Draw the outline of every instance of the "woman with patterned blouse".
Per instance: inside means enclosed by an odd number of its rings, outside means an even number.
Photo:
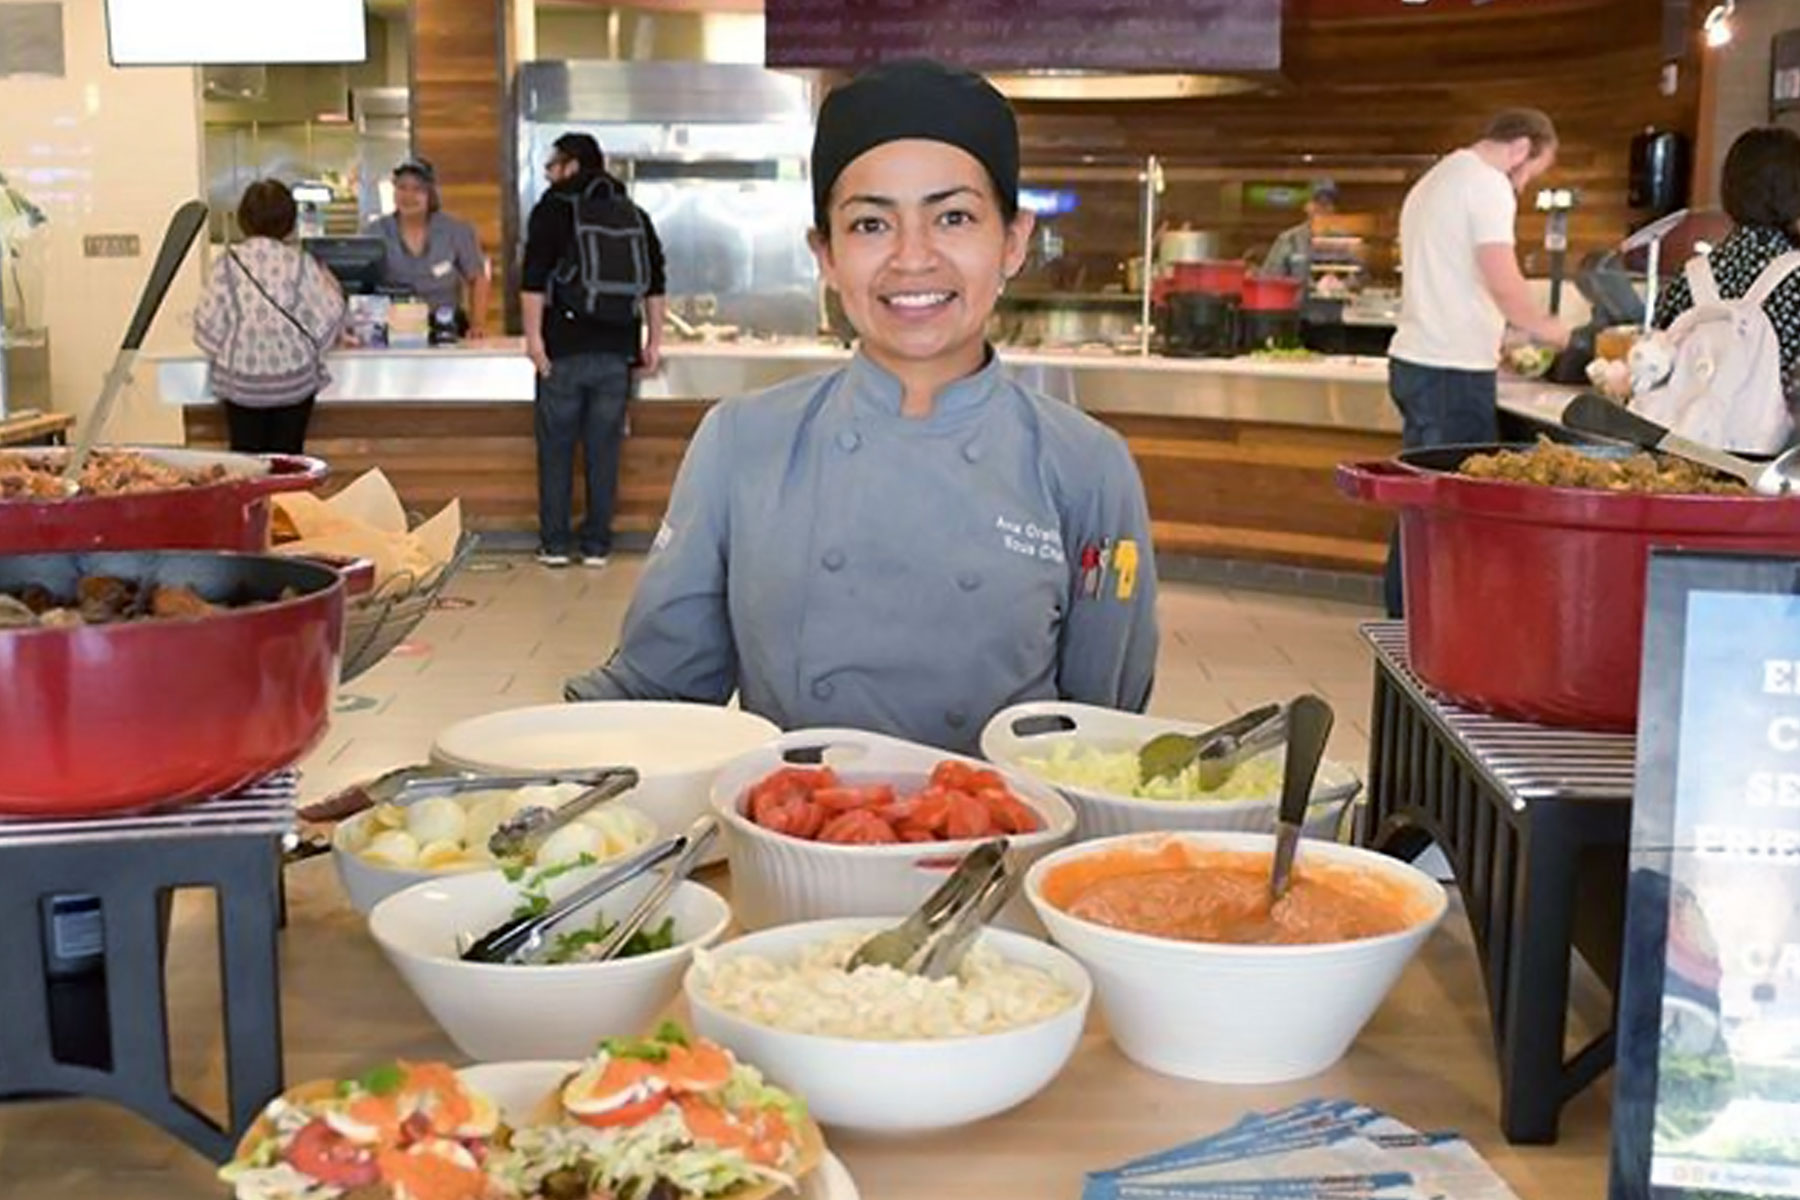
[[[1763,127],[1744,132],[1731,146],[1722,169],[1721,202],[1734,224],[1732,232],[1707,256],[1722,299],[1731,300],[1743,297],[1767,265],[1787,253],[1800,249],[1800,133],[1781,127]],[[1763,307],[1778,336],[1786,391],[1793,397],[1800,373],[1800,276],[1798,272],[1777,285]],[[1665,329],[1694,303],[1686,277],[1677,277],[1658,301],[1654,325]]]

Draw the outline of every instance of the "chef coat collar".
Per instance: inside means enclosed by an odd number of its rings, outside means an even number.
[[[847,376],[857,408],[896,418],[901,416],[904,393],[903,384],[897,376],[872,360],[859,348],[852,357]],[[1003,379],[1003,368],[992,346],[987,345],[985,364],[975,372],[943,387],[935,394],[931,417],[917,423],[927,425],[941,417],[974,411],[990,398]]]

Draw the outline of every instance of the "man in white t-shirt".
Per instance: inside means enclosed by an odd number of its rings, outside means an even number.
[[[1493,117],[1480,141],[1440,159],[1410,190],[1403,205],[1400,228],[1403,292],[1402,315],[1389,348],[1389,391],[1402,416],[1406,448],[1497,441],[1497,366],[1508,324],[1537,341],[1560,349],[1568,343],[1570,328],[1535,305],[1517,261],[1514,228],[1519,193],[1554,163],[1558,140],[1550,118],[1537,110],[1518,108]],[[1402,616],[1398,539],[1390,550],[1386,584],[1389,616]]]

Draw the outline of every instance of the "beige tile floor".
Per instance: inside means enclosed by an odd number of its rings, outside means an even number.
[[[1497,1086],[1482,994],[1466,923],[1455,909],[1346,1060],[1323,1078],[1275,1089],[1211,1088],[1153,1076],[1128,1064],[1096,1030],[1056,1086],[1025,1108],[959,1135],[899,1144],[842,1138],[834,1142],[871,1200],[925,1200],[1075,1197],[1083,1171],[1189,1138],[1230,1122],[1246,1111],[1316,1095],[1342,1096],[1381,1106],[1418,1125],[1460,1128],[1478,1144],[1526,1200],[1602,1195],[1607,1113],[1603,1087],[1578,1099],[1566,1112],[1562,1144],[1532,1149],[1506,1147],[1494,1124]],[[637,561],[624,557],[604,571],[548,571],[521,557],[483,560],[451,590],[467,607],[432,613],[411,649],[349,684],[329,736],[304,766],[308,798],[427,754],[435,732],[454,720],[492,710],[557,700],[563,676],[590,664],[612,645],[636,576]],[[1366,758],[1370,664],[1355,629],[1370,610],[1317,600],[1172,584],[1160,600],[1164,636],[1153,712],[1187,716],[1223,714],[1310,688],[1328,697],[1340,711],[1332,754],[1358,763]],[[346,1073],[382,1055],[454,1056],[450,1047],[379,956],[335,888],[327,859],[290,870],[290,924],[283,941],[286,1047],[290,1078]],[[0,1106],[0,1196],[154,1200],[220,1195],[207,1164],[144,1123],[104,1104],[76,1102]],[[177,1085],[201,1104],[215,1107],[221,1090],[209,920],[197,905],[184,905],[171,951],[170,984],[179,1021],[172,1030]]]

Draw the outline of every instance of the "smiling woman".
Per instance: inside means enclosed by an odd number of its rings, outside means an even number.
[[[737,691],[744,707],[785,727],[836,726],[869,730],[970,752],[990,714],[1019,701],[1057,698],[1138,710],[1147,703],[1156,648],[1154,564],[1143,487],[1123,439],[1089,417],[1009,381],[982,333],[1007,278],[1021,266],[1033,219],[1019,210],[1019,140],[1013,111],[990,85],[971,74],[917,61],[875,69],[831,93],[820,112],[813,152],[814,254],[861,340],[849,366],[718,405],[703,421],[682,464],[668,511],[610,662],[567,685],[568,699],[687,699],[723,704]]]

